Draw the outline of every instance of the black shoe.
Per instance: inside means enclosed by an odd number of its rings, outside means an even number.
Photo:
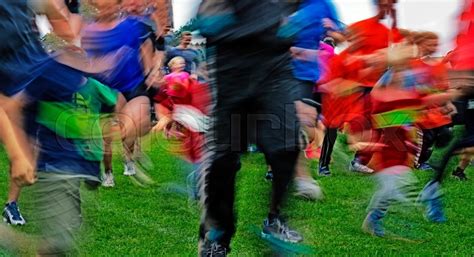
[[[319,176],[330,176],[331,174],[330,169],[329,171],[329,167],[325,166],[321,167],[319,169]]]
[[[462,181],[464,181],[468,180],[468,179],[465,173],[464,172],[464,171],[458,169],[454,171],[453,170],[452,176]]]
[[[290,229],[281,219],[277,218],[276,218],[271,221],[267,218],[264,222],[262,233],[262,237],[265,238],[275,238],[282,241],[286,242],[295,243],[301,242],[303,239],[301,235],[297,232],[293,230]]]
[[[215,241],[211,241],[207,239],[206,239],[200,243],[199,252],[199,256],[202,257],[223,257],[227,256],[228,250],[227,248]]]
[[[272,170],[268,170],[265,176],[265,179],[269,181],[272,181],[273,179],[273,172]]]

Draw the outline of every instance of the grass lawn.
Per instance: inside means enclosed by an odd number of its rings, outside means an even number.
[[[387,230],[397,235],[386,238],[376,238],[362,233],[360,227],[366,213],[366,209],[375,186],[370,176],[348,173],[347,166],[351,155],[345,152],[338,141],[333,157],[332,176],[318,179],[324,190],[325,199],[316,203],[290,197],[286,208],[292,227],[297,228],[305,236],[304,245],[312,249],[310,255],[391,256],[430,256],[435,255],[458,256],[474,256],[474,174],[471,167],[467,172],[473,179],[467,182],[460,182],[448,177],[445,184],[447,224],[432,224],[423,219],[423,209],[395,206],[384,222]],[[161,139],[148,139],[143,145],[143,150],[154,160],[155,168],[148,173],[156,183],[148,187],[137,186],[131,179],[122,175],[123,169],[119,153],[115,157],[116,188],[111,189],[100,188],[97,192],[83,191],[84,224],[80,250],[80,256],[197,256],[197,235],[200,212],[197,205],[189,200],[185,192],[186,176],[192,167],[168,153],[169,144]],[[272,256],[272,248],[257,235],[266,214],[269,201],[270,184],[264,180],[265,168],[263,156],[259,154],[250,154],[243,157],[243,168],[238,175],[237,190],[238,231],[233,242],[232,256]],[[25,189],[20,205],[29,225],[19,230],[30,232],[34,230],[36,222],[30,206],[35,197]],[[4,171],[0,175],[0,199],[7,199],[7,161],[5,153],[1,150],[0,170]],[[429,180],[430,172],[416,171],[420,188]],[[11,256],[5,252],[0,251],[0,256]],[[312,163],[312,170],[316,172],[316,163]]]

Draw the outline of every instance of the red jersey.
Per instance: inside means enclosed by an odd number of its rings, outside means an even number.
[[[413,165],[413,158],[419,150],[416,130],[413,124],[417,111],[422,105],[422,97],[414,91],[410,91],[398,89],[384,89],[372,93],[372,116],[374,120],[374,125],[381,136],[377,138],[377,143],[384,146],[376,149],[372,155],[371,166],[375,171],[380,171],[389,167],[401,165],[409,167]]]
[[[363,62],[352,56],[346,51],[345,51],[338,55],[334,56],[331,61],[329,77],[329,81],[340,78],[342,79],[355,81],[353,85],[347,85],[346,88],[341,88],[345,85],[325,84],[319,87],[319,91],[322,93],[322,114],[324,118],[323,121],[326,127],[333,128],[342,128],[344,123],[353,121],[364,116],[363,93],[360,86],[357,82],[359,79],[359,70],[363,68]]]
[[[449,86],[447,78],[447,69],[444,63],[440,62],[434,65],[428,64],[419,59],[411,61],[412,70],[415,74],[416,80],[416,84],[420,86],[421,91],[420,94],[424,96],[433,93],[443,92],[449,89]],[[420,114],[418,118],[417,125],[424,129],[431,129],[450,124],[452,122],[451,117],[445,114],[441,106],[437,104],[432,104],[434,105],[427,106]]]
[[[357,33],[361,37],[363,38],[363,46],[361,51],[365,54],[369,54],[381,49],[389,47],[389,42],[397,43],[402,41],[403,37],[397,28],[390,29],[383,25],[377,17],[373,17],[352,24],[349,28]]]
[[[397,29],[389,29],[379,22],[379,19],[375,17],[357,22],[350,26],[350,29],[354,31],[361,40],[361,47],[356,52],[343,51],[340,55],[336,56],[332,59],[330,74],[328,80],[341,79],[354,81],[354,85],[347,85],[347,88],[341,88],[343,85],[333,85],[334,89],[327,86],[322,86],[320,90],[324,94],[322,99],[324,123],[327,127],[339,128],[346,122],[350,123],[350,128],[352,132],[359,132],[370,127],[368,123],[370,112],[370,99],[364,93],[362,87],[372,88],[384,73],[385,69],[377,69],[369,67],[359,56],[371,54],[380,49],[388,48],[390,41],[395,42],[400,42],[403,38]],[[343,91],[347,94],[334,94],[334,91],[339,92]]]

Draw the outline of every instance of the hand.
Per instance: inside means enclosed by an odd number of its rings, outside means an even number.
[[[299,60],[311,62],[317,62],[319,55],[319,50],[301,48],[299,47],[291,47],[290,50],[290,52],[293,58]]]
[[[458,113],[456,106],[455,106],[450,102],[448,103],[444,106],[443,106],[441,110],[443,114],[448,115],[446,116],[451,116],[451,117],[456,114]]]
[[[152,88],[158,88],[166,83],[164,79],[164,75],[160,68],[156,70],[158,71],[152,71],[146,79],[145,84],[147,85],[147,89]]]
[[[330,19],[328,18],[323,18],[322,20],[323,26],[326,30],[330,30],[337,31],[338,29],[337,25]]]
[[[25,157],[20,157],[16,158],[12,158],[11,161],[11,178],[13,182],[17,185],[21,187],[21,186],[30,185],[34,183],[36,179],[35,176],[35,171],[33,166],[29,160]]]
[[[300,101],[296,101],[295,104],[297,115],[301,124],[304,126],[312,128],[316,127],[317,110],[313,107]]]
[[[170,117],[166,116],[162,116],[159,120],[158,122],[152,129],[153,132],[157,132],[162,131],[173,121]]]

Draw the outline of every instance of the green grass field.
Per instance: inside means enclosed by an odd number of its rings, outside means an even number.
[[[290,197],[286,209],[292,227],[296,228],[305,236],[304,245],[312,249],[309,255],[332,256],[430,256],[434,255],[457,256],[474,256],[474,179],[467,182],[459,182],[449,177],[445,183],[447,224],[432,224],[423,219],[423,209],[395,206],[384,222],[387,230],[397,235],[386,238],[376,238],[362,233],[360,228],[375,184],[369,176],[347,172],[347,166],[351,155],[343,151],[339,141],[333,156],[332,177],[317,178],[324,190],[325,199],[317,203]],[[155,169],[149,173],[155,183],[148,187],[137,186],[131,179],[122,175],[123,169],[120,155],[116,154],[114,161],[116,187],[112,189],[101,188],[96,192],[83,191],[84,226],[81,235],[80,256],[197,256],[197,235],[200,212],[198,206],[189,200],[184,190],[187,172],[191,169],[189,165],[168,153],[169,144],[161,139],[148,139],[142,147],[155,163]],[[238,231],[233,242],[232,256],[272,256],[272,248],[258,236],[258,231],[267,212],[270,184],[264,180],[265,166],[262,154],[250,154],[243,157],[243,168],[238,175],[237,190]],[[29,224],[20,230],[28,232],[33,231],[35,226],[34,216],[30,206],[35,197],[26,190],[19,204]],[[0,199],[6,199],[7,185],[7,158],[2,150],[0,165],[0,188]],[[430,172],[415,171],[421,188],[429,179]],[[9,254],[0,250],[0,256],[10,256]],[[471,166],[467,174],[474,177]],[[312,170],[316,171],[316,163],[312,163]]]

